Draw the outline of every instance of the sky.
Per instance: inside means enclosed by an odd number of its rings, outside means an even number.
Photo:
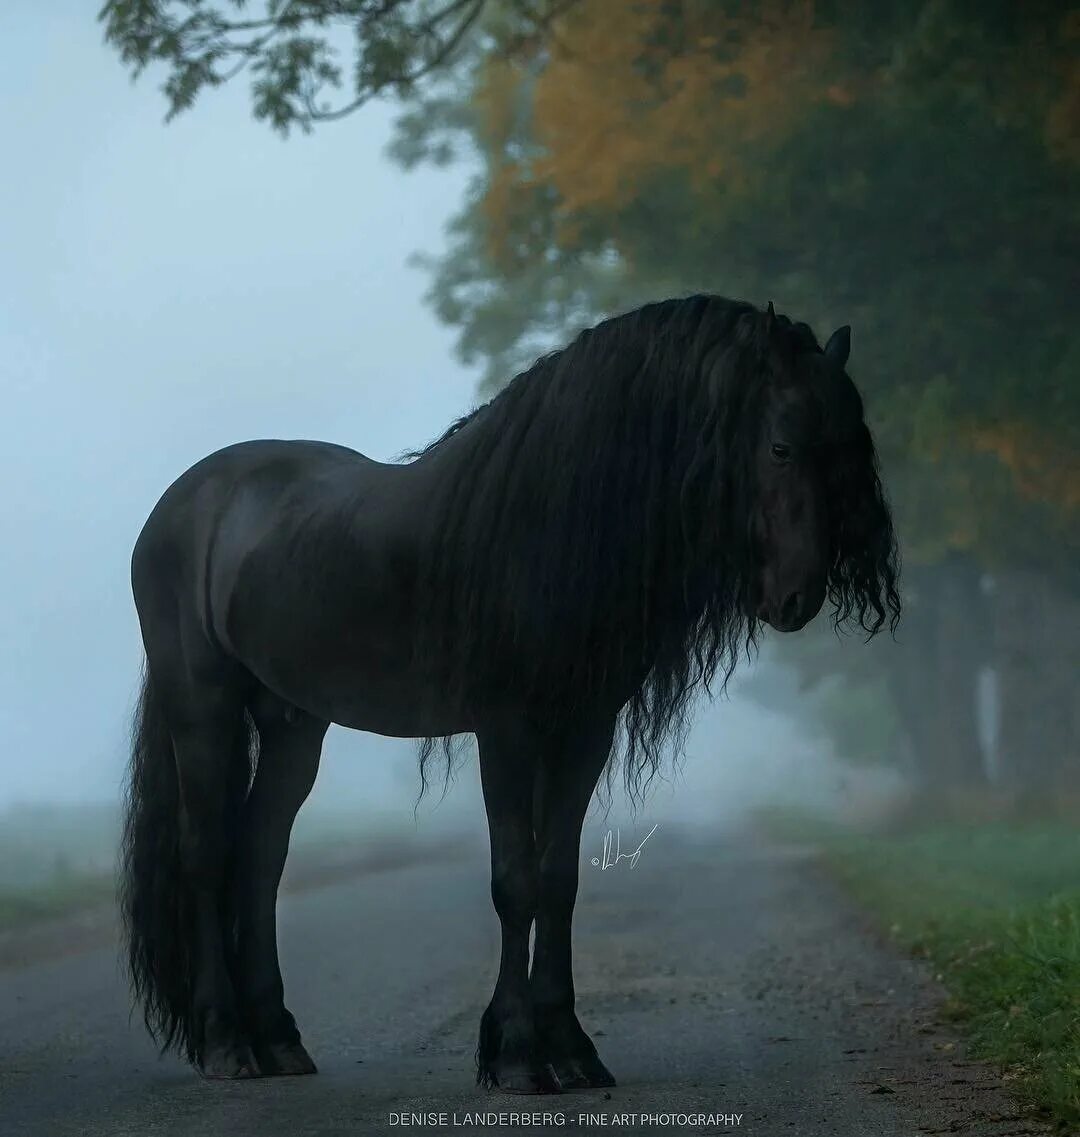
[[[377,103],[336,124],[283,140],[251,117],[243,83],[212,93],[167,127],[155,74],[133,84],[93,19],[98,5],[74,0],[7,0],[0,15],[0,125],[5,173],[0,180],[0,522],[0,808],[35,801],[112,801],[119,795],[126,761],[126,732],[143,654],[129,584],[129,554],[146,516],[169,483],[203,455],[232,442],[262,436],[340,441],[382,461],[427,441],[474,404],[477,375],[454,361],[451,332],[424,305],[425,275],[406,261],[416,250],[437,254],[465,186],[467,168],[403,172],[384,157],[395,110]],[[706,713],[687,750],[695,786],[671,791],[670,800],[709,817],[770,778],[821,791],[806,757],[816,747],[785,721],[737,698]],[[337,806],[381,800],[411,807],[417,786],[411,745],[334,728],[312,800]],[[462,799],[475,803],[475,776]]]

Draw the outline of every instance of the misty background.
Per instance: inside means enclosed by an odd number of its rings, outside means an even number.
[[[432,438],[476,401],[480,370],[455,362],[452,335],[423,301],[426,273],[408,263],[411,253],[443,251],[444,227],[465,193],[474,162],[404,172],[384,155],[397,110],[379,102],[336,126],[283,140],[252,121],[243,84],[227,88],[165,128],[162,101],[152,77],[132,85],[84,3],[14,0],[0,17],[7,64],[0,76],[0,121],[6,174],[0,181],[0,368],[5,396],[0,428],[3,552],[0,556],[0,821],[9,840],[61,850],[75,868],[108,859],[127,758],[127,729],[143,654],[128,576],[130,551],[147,514],[168,484],[201,456],[237,440],[262,437],[328,438],[385,461]],[[658,821],[726,822],[767,800],[824,804],[852,792],[851,771],[832,758],[828,741],[816,724],[744,697],[737,679],[726,698],[702,709],[688,743],[686,761],[630,823],[645,832]],[[414,744],[331,728],[319,777],[298,828],[331,816],[338,827],[390,822],[421,831],[451,825],[485,831],[475,760],[467,761],[445,801],[432,793],[412,816],[418,786]],[[8,873],[45,873],[52,860],[32,858],[7,858]],[[72,814],[45,807],[88,806],[90,843]],[[787,700],[797,698],[789,677],[762,665]],[[628,822],[621,792],[616,793],[609,820]]]
[[[903,617],[896,636],[833,635],[827,610],[796,636],[765,630],[757,663],[742,662],[725,697],[699,704],[684,752],[633,811],[620,788],[593,803],[583,834],[576,990],[614,1049],[621,1034],[650,1090],[744,1090],[756,1121],[870,1105],[871,1129],[906,1099],[935,1110],[934,1131],[1017,1129],[956,1048],[986,1063],[1015,1100],[1080,1133],[1080,328],[1075,315],[1080,245],[1080,2],[1053,0],[433,0],[107,0],[74,0],[6,0],[0,13],[0,773],[0,1095],[33,1124],[78,1117],[103,1131],[249,1112],[250,1101],[168,1089],[146,1070],[115,967],[117,833],[143,649],[129,584],[130,552],[149,511],[174,478],[216,448],[255,437],[331,439],[384,461],[425,443],[543,353],[606,316],[661,298],[702,291],[744,299],[810,324],[821,343],[839,325],[853,328],[849,371],[863,397],[901,547]],[[437,781],[419,807],[415,743],[330,728],[314,793],[298,818],[281,907],[285,971],[322,1052],[350,1073],[316,1087],[320,1118],[389,1096],[433,1104],[413,1075],[469,1065],[482,956],[498,954],[483,868],[487,827],[472,740],[445,798]],[[634,874],[595,871],[609,829],[623,854],[649,841]],[[392,91],[333,123],[307,120],[373,90]],[[208,81],[236,61],[218,37],[234,35],[252,67],[219,85]],[[924,1025],[915,975],[949,997]],[[296,1117],[272,1094],[270,1129]],[[310,1120],[310,1099],[290,1088],[292,1106]]]

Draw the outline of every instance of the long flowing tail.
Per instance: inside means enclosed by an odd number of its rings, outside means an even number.
[[[128,970],[135,1004],[141,1004],[146,1027],[164,1051],[175,1049],[195,1065],[201,1061],[201,1025],[195,1020],[194,995],[196,975],[197,930],[192,891],[182,867],[180,787],[173,742],[148,665],[145,665],[132,727],[132,747],[121,848],[120,901],[126,940]],[[240,726],[222,754],[222,778],[226,779],[226,799],[229,836],[235,839],[238,815],[249,790],[258,754],[258,733],[249,712],[242,708]],[[222,864],[222,913],[231,894],[234,856],[229,849]],[[221,928],[228,947],[236,927]]]
[[[147,1029],[161,1044],[163,1052],[173,1047],[195,1061],[197,1045],[191,1020],[194,973],[190,899],[181,871],[179,787],[173,744],[148,667],[144,666],[141,689],[132,724],[132,747],[121,850],[120,900],[126,941],[128,969],[135,1003],[141,1004]]]

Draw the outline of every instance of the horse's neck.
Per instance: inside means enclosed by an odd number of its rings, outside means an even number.
[[[461,473],[470,463],[470,458],[476,457],[476,450],[490,440],[487,434],[488,425],[484,421],[484,409],[457,430],[420,455],[409,466],[418,480],[427,484],[429,493],[437,493],[446,487],[446,479],[460,477]]]

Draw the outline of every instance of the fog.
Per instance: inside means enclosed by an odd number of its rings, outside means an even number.
[[[662,1118],[745,1120],[752,1132],[1034,1132],[1080,1132],[1080,465],[1075,294],[1080,110],[1075,18],[1026,5],[781,5],[644,3],[375,5],[202,2],[116,6],[136,55],[151,20],[167,55],[174,17],[237,17],[256,64],[316,61],[325,34],[362,85],[423,71],[442,20],[469,33],[409,92],[284,139],[253,117],[248,74],[205,90],[169,125],[159,67],[136,80],[84,0],[7,0],[0,8],[0,643],[0,1114],[4,1133],[374,1132],[477,1104],[483,1087],[566,1095],[569,1124]],[[429,442],[533,359],[604,316],[700,291],[776,308],[753,334],[768,378],[708,340],[722,302],[655,308],[634,325],[653,338],[584,349],[650,353],[629,387],[629,424],[652,405],[660,455],[691,438],[666,376],[674,329],[693,344],[702,432],[678,454],[684,530],[699,500],[724,508],[702,447],[711,430],[746,432],[722,456],[754,514],[716,521],[765,538],[757,570],[800,614],[821,569],[828,600],[796,635],[760,627],[760,649],[713,698],[698,697],[683,744],[632,802],[617,768],[592,798],[579,851],[556,817],[531,859],[511,823],[491,873],[475,739],[464,737],[446,792],[436,751],[422,799],[416,742],[330,727],[316,784],[295,825],[275,911],[281,835],[259,782],[222,846],[212,826],[177,826],[178,792],[195,818],[215,803],[147,761],[122,833],[132,719],[145,660],[129,570],[138,533],[167,486],[207,454],[248,438],[327,439],[388,462]],[[210,1079],[259,1077],[249,1088],[207,1085],[154,1054],[165,1041]],[[869,449],[837,362],[856,384],[875,448]],[[807,364],[807,324],[821,344],[851,344]],[[641,562],[677,569],[686,549]],[[723,334],[746,347],[747,315]],[[411,48],[401,20],[420,20]]]
[[[167,127],[153,75],[133,85],[99,36],[85,3],[5,4],[2,32],[7,51],[0,106],[7,176],[0,181],[0,359],[5,393],[0,435],[4,552],[0,565],[0,690],[0,806],[11,821],[33,803],[117,803],[126,764],[126,731],[143,654],[128,579],[129,552],[146,515],[168,483],[198,458],[229,442],[260,436],[334,439],[382,460],[426,441],[473,404],[477,375],[453,360],[451,335],[424,304],[425,276],[407,263],[410,253],[442,249],[444,224],[465,190],[468,166],[404,174],[384,157],[394,110],[377,104],[333,127],[284,141],[251,120],[243,84],[224,89]],[[736,682],[731,695],[700,713],[680,771],[670,771],[638,818],[728,822],[781,786],[789,799],[815,801],[834,793],[842,778],[820,737],[741,696]],[[304,814],[389,815],[410,826],[483,825],[475,760],[466,763],[445,801],[434,794],[413,814],[418,785],[413,744],[333,728],[328,738],[320,778]],[[626,804],[617,792],[610,817],[620,817]]]

